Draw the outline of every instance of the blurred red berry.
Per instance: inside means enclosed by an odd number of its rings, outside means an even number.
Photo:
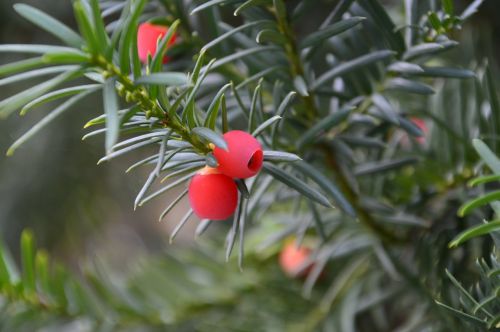
[[[418,143],[422,145],[425,144],[426,137],[429,131],[426,124],[424,120],[419,118],[411,118],[410,120],[422,131],[423,135],[424,136],[417,137],[416,139]]]
[[[227,132],[223,135],[228,147],[228,152],[222,149],[217,147],[214,150],[214,154],[219,164],[218,170],[222,173],[233,178],[238,178],[242,179],[251,177],[257,174],[261,169],[263,161],[263,152],[260,144],[255,137],[246,132],[237,130]]]
[[[425,145],[426,141],[426,137],[428,136],[429,130],[425,121],[424,119],[413,117],[409,119],[413,124],[414,124],[422,131],[423,135],[424,136],[416,137],[415,136],[415,140],[421,145]],[[404,134],[401,138],[401,139],[400,143],[403,148],[408,149],[410,148],[410,139],[408,134],[404,132]]]
[[[148,55],[154,56],[156,54],[157,50],[158,43],[168,31],[168,27],[164,26],[154,25],[150,23],[146,22],[139,25],[138,31],[137,40],[139,59],[144,63],[146,63],[148,59]],[[176,39],[176,35],[174,34],[167,45],[170,46],[174,43]],[[167,63],[169,59],[166,55],[163,59],[163,63]]]
[[[308,275],[313,268],[313,264],[311,264],[304,266],[305,263],[310,256],[312,251],[310,248],[303,246],[297,247],[294,240],[286,243],[281,252],[279,258],[280,265],[282,269],[288,276],[293,277],[304,277]]]
[[[216,169],[207,167],[196,174],[192,179],[189,185],[188,192],[189,200],[192,208],[198,217],[214,220],[223,220],[229,217],[233,214],[237,207],[238,195],[237,187],[233,179],[223,174],[220,174]]]

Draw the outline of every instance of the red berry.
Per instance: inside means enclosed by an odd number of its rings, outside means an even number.
[[[189,185],[188,192],[189,200],[192,208],[198,217],[214,220],[223,220],[229,217],[233,214],[237,207],[238,195],[237,187],[233,179],[223,174],[220,174],[216,169],[207,167],[196,174],[192,179]]]
[[[423,119],[417,118],[413,117],[415,118],[411,118],[411,121],[422,131],[424,135],[416,138],[417,142],[422,145],[425,144],[425,139],[426,141],[425,135],[426,137],[429,131],[425,121]]]
[[[148,55],[154,56],[156,54],[157,50],[158,43],[168,31],[168,27],[164,26],[154,25],[150,23],[146,22],[139,25],[137,38],[137,42],[139,58],[143,63],[147,63]],[[176,38],[175,33],[170,40],[167,46],[170,46],[174,43]],[[166,55],[163,60],[163,63],[167,63],[169,59]]]
[[[311,254],[312,250],[306,246],[297,247],[294,240],[290,242],[286,243],[280,254],[279,259],[280,265],[283,270],[288,276],[293,277],[304,277],[308,275],[312,269],[314,265],[303,266]]]
[[[228,152],[222,149],[217,147],[214,150],[214,154],[219,164],[218,169],[221,173],[234,178],[248,178],[257,174],[262,167],[263,159],[263,153],[261,145],[256,138],[246,132],[237,130],[226,132],[223,136],[228,146]]]
[[[408,119],[421,130],[423,134],[423,136],[417,137],[415,138],[418,144],[422,146],[425,145],[426,141],[426,137],[427,137],[429,133],[429,129],[426,124],[425,120],[415,117]],[[401,139],[400,143],[402,147],[406,149],[410,148],[410,139],[407,133],[404,133],[401,138]]]

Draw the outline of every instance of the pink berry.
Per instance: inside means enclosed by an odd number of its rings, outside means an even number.
[[[303,246],[299,247],[296,246],[295,241],[290,242],[286,243],[280,254],[279,259],[280,265],[282,269],[288,276],[293,277],[304,277],[308,275],[313,267],[312,263],[304,268],[304,264],[311,254],[312,250],[309,248]],[[299,274],[298,272],[302,269],[302,270]]]
[[[154,25],[150,23],[146,22],[139,25],[137,37],[137,42],[139,58],[143,63],[146,63],[148,59],[148,55],[154,56],[156,54],[157,50],[158,43],[168,31],[168,27],[164,26]],[[174,43],[176,39],[176,35],[174,34],[167,45],[170,46]],[[163,63],[167,63],[169,59],[166,55],[163,59]]]
[[[263,153],[261,145],[256,138],[246,132],[237,130],[226,132],[223,136],[228,146],[228,152],[222,149],[217,147],[214,150],[214,154],[219,164],[218,170],[222,173],[233,178],[248,178],[257,174],[261,169],[263,161]]]
[[[417,142],[421,145],[425,144],[426,137],[429,131],[425,121],[424,120],[419,118],[414,117],[410,119],[423,133],[424,135],[416,138]]]
[[[236,209],[238,198],[238,192],[237,187],[233,179],[223,174],[220,174],[216,169],[207,167],[196,174],[192,179],[189,185],[188,192],[189,199],[191,206],[195,213],[200,218],[204,218],[214,220],[222,220],[226,219],[232,215]]]

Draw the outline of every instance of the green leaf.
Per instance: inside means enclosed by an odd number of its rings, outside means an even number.
[[[293,83],[296,90],[302,97],[305,97],[309,96],[308,88],[306,83],[303,77],[299,75],[294,78]]]
[[[234,16],[238,16],[241,12],[247,9],[252,7],[261,5],[266,4],[272,2],[269,0],[248,0],[244,2],[244,3],[237,7],[233,14]]]
[[[161,73],[154,73],[144,76],[139,77],[135,80],[135,84],[155,85],[178,86],[187,84],[187,76],[182,72],[163,72]]]
[[[136,45],[137,43],[137,33],[138,21],[141,14],[147,1],[145,0],[141,0],[130,3],[130,6],[136,3],[135,7],[131,8],[131,14],[125,22],[125,26],[120,38],[119,47],[119,55],[120,67],[123,72],[127,74],[130,73],[131,57],[131,53],[133,54],[134,70],[134,77],[140,76],[140,71],[141,65],[138,57],[138,53]]]
[[[323,85],[337,77],[347,74],[360,69],[361,68],[377,62],[386,60],[393,56],[394,52],[389,50],[383,50],[379,51],[375,51],[371,53],[361,56],[353,60],[340,64],[329,70],[322,75],[316,79],[311,88],[312,90],[316,90]]]
[[[441,0],[444,12],[449,15],[452,16],[454,15],[454,11],[453,0]]]
[[[252,132],[254,128],[256,120],[255,119],[256,114],[258,110],[257,109],[258,102],[261,97],[261,84],[259,84],[255,89],[252,98],[250,111],[249,115],[248,126],[247,132]]]
[[[457,45],[457,43],[453,41],[450,41],[446,43],[429,43],[421,44],[414,46],[410,48],[403,54],[402,58],[407,61],[423,56],[431,55],[440,52],[444,51],[453,46]]]
[[[311,187],[306,183],[296,177],[292,176],[287,172],[269,163],[265,162],[263,167],[266,172],[277,180],[285,184],[303,195],[308,198],[324,206],[328,207],[332,207],[332,206],[328,199],[322,194],[316,190]]]
[[[280,47],[274,46],[257,46],[259,47],[255,47],[236,52],[235,53],[220,59],[216,61],[215,62],[212,68],[212,69],[216,69],[220,67],[236,60],[240,60],[256,53],[260,53],[261,54],[265,52],[274,51],[281,51]]]
[[[23,284],[24,290],[28,293],[33,293],[36,289],[35,264],[35,250],[34,239],[33,235],[31,231],[26,230],[21,233],[21,255],[23,271]]]
[[[430,95],[436,92],[429,86],[425,84],[418,82],[402,78],[395,78],[388,81],[385,85],[384,89],[390,91],[404,92],[425,95]]]
[[[193,70],[193,72],[190,76],[190,81],[195,85],[198,80],[198,79],[203,67],[203,65],[205,62],[206,55],[206,51],[203,50],[198,54],[195,66]]]
[[[84,85],[67,88],[62,89],[51,92],[44,95],[33,100],[27,104],[21,109],[20,114],[24,115],[32,109],[42,105],[48,102],[52,101],[69,96],[92,90],[95,91],[102,85],[98,84],[90,84],[88,85]]]
[[[399,126],[409,134],[414,137],[422,137],[425,135],[424,134],[421,128],[414,123],[414,122],[403,117],[399,116]]]
[[[408,62],[401,61],[397,61],[388,66],[387,69],[388,71],[406,74],[416,74],[424,72],[424,69],[420,66],[419,65]]]
[[[357,17],[355,16],[342,20],[323,29],[310,34],[300,42],[300,48],[305,48],[320,45],[323,41],[341,33],[350,29],[356,26],[367,18],[361,17]]]
[[[187,187],[182,193],[178,195],[176,199],[175,199],[164,209],[160,215],[159,220],[160,221],[162,221],[167,214],[185,197],[188,192],[188,191]]]
[[[301,147],[312,142],[319,136],[333,127],[339,124],[345,120],[349,115],[354,108],[350,106],[346,106],[335,112],[325,117],[303,133],[296,143],[297,147],[301,148]]]
[[[213,153],[208,153],[205,157],[207,167],[208,166],[214,168],[218,167],[218,162]]]
[[[26,4],[15,4],[14,7],[15,11],[28,20],[34,24],[52,34],[61,40],[65,43],[72,47],[79,48],[82,46],[83,42],[82,38],[74,31],[59,21],[39,10],[33,7]]]
[[[235,214],[234,212],[233,222],[232,226],[227,235],[225,243],[226,245],[226,252],[225,256],[226,262],[228,262],[234,246],[236,240],[236,236],[238,232],[239,224],[240,219],[243,211],[243,204],[244,198],[240,196],[238,201],[238,205]]]
[[[242,179],[236,179],[235,182],[239,191],[243,198],[247,199],[250,197],[250,193],[247,186],[246,185],[245,181]]]
[[[210,0],[196,7],[191,11],[190,15],[192,15],[196,13],[214,6],[221,5],[231,4],[236,3],[240,3],[244,1],[242,0]]]
[[[148,202],[154,198],[168,191],[177,186],[178,186],[191,179],[194,174],[193,172],[192,172],[170,183],[164,187],[151,194],[143,199],[138,205],[141,206]]]
[[[203,82],[206,77],[211,70],[212,66],[215,62],[215,59],[212,59],[207,65],[201,75],[197,80],[186,101],[186,105],[182,115],[183,120],[187,120],[189,127],[192,128],[198,125],[196,114],[195,97]]]
[[[180,20],[175,20],[169,27],[167,33],[163,37],[159,43],[156,54],[154,56],[151,67],[154,73],[160,71],[163,60],[169,46],[169,44],[175,34],[178,27],[180,23]]]
[[[62,52],[48,53],[43,56],[43,60],[45,64],[84,64],[89,62],[90,58],[86,53],[80,52],[66,51],[68,52]]]
[[[468,182],[468,186],[472,187],[475,186],[482,184],[493,182],[497,182],[500,181],[500,174],[496,174],[494,175],[490,175],[478,177]]]
[[[35,78],[41,76],[49,75],[68,71],[77,69],[77,66],[56,66],[54,67],[49,67],[38,69],[11,76],[0,80],[0,86],[2,86],[17,82],[28,79]]]
[[[202,220],[201,220],[196,228],[195,233],[195,239],[204,234],[205,232],[211,224],[212,222],[213,221],[208,219],[204,219]]]
[[[32,69],[37,68],[45,64],[41,57],[35,57],[37,58],[32,58],[15,62],[10,63],[0,66],[0,76],[6,76],[20,72]]]
[[[223,137],[215,132],[208,128],[202,127],[196,127],[192,129],[193,133],[205,139],[214,144],[218,147],[224,150],[228,151],[228,146],[226,142]]]
[[[462,217],[469,213],[473,210],[479,207],[483,206],[492,202],[500,200],[500,190],[498,191],[493,191],[471,200],[465,203],[459,208],[458,213],[459,216]]]
[[[459,318],[467,321],[472,323],[476,326],[484,328],[486,323],[478,318],[474,316],[468,314],[462,311],[456,309],[447,305],[436,300],[435,302],[441,307],[452,313]]]
[[[471,78],[475,78],[475,73],[470,70],[457,68],[439,67],[429,67],[423,66],[420,68],[424,69],[421,72],[411,73],[417,76],[432,77],[455,78],[464,79]]]
[[[259,32],[256,37],[256,42],[260,44],[267,43],[278,45],[284,45],[288,42],[285,36],[279,32],[275,30],[271,29],[264,29]]]
[[[291,162],[300,161],[303,159],[301,158],[295,154],[287,152],[279,151],[275,151],[265,150],[263,153],[265,162],[266,161],[275,162]]]
[[[90,5],[92,13],[93,23],[93,27],[95,27],[95,37],[98,44],[101,50],[106,50],[109,46],[109,38],[107,34],[105,29],[103,20],[99,6],[99,0],[90,0]],[[107,60],[111,60],[110,56]]]
[[[397,114],[397,112],[387,98],[381,95],[376,93],[376,94],[372,95],[372,99],[373,103],[381,112],[386,120],[396,125],[399,125],[399,118]]]
[[[225,91],[231,86],[231,83],[227,83],[229,84],[224,85],[218,92],[213,99],[206,113],[206,117],[205,121],[204,126],[210,129],[214,130],[216,125],[216,121],[218,116],[219,108],[220,108],[222,99],[224,96]]]
[[[469,5],[462,13],[460,16],[460,18],[461,20],[465,20],[469,18],[469,17],[473,15],[477,12],[479,7],[481,6],[484,1],[485,0],[476,0],[469,4]]]
[[[61,74],[45,82],[5,99],[0,102],[0,118],[5,118],[11,114],[14,111],[20,108],[29,102],[41,96],[62,83],[73,76],[78,72],[74,71],[69,71]]]
[[[131,145],[125,148],[118,150],[112,152],[103,157],[104,158],[99,159],[97,163],[98,165],[105,161],[108,161],[117,157],[136,150],[142,147],[152,144],[157,143],[161,141],[161,138],[157,137],[135,144]],[[107,131],[106,128],[105,131]]]
[[[489,148],[484,142],[479,139],[473,139],[472,143],[475,149],[478,153],[480,156],[488,166],[495,174],[500,174],[500,160]]]
[[[277,109],[275,113],[277,115],[284,117],[286,111],[288,110],[291,103],[294,99],[296,92],[292,91],[287,94],[287,95],[280,104]],[[278,128],[280,126],[276,125],[278,126],[273,126],[271,134],[272,143],[273,149],[276,145]]]
[[[47,252],[43,251],[37,251],[35,258],[35,274],[37,278],[38,283],[40,287],[43,292],[48,293],[52,291],[51,286],[50,272],[49,259]]]
[[[269,20],[260,20],[256,21],[252,21],[232,29],[216,38],[203,46],[202,51],[202,52],[207,50],[220,43],[226,40],[233,35],[246,29],[257,26],[261,25],[265,25],[274,24],[274,22]]]
[[[221,109],[222,127],[222,132],[225,133],[229,131],[229,123],[228,119],[226,103],[224,94],[223,93],[221,100]]]
[[[399,159],[389,160],[385,160],[372,162],[368,162],[361,165],[356,166],[354,170],[354,174],[358,176],[369,175],[382,172],[392,171],[392,170],[417,163],[419,160],[414,157],[404,157]]]
[[[103,99],[104,109],[106,116],[106,137],[105,141],[106,153],[109,154],[112,152],[114,146],[118,139],[120,126],[120,120],[118,114],[119,107],[118,104],[118,99],[115,88],[116,81],[114,79],[110,79],[103,85]]]
[[[460,245],[466,241],[472,238],[488,234],[500,230],[500,220],[496,220],[498,221],[493,221],[484,223],[468,229],[462,232],[453,239],[449,244],[450,248],[456,247]]]
[[[267,128],[275,124],[282,119],[282,117],[278,115],[276,115],[268,119],[261,124],[252,132],[252,136],[256,137],[263,133]]]
[[[330,178],[325,175],[325,173],[320,171],[316,169],[311,165],[305,162],[298,162],[290,165],[311,179],[322,189],[334,199],[337,204],[343,211],[352,216],[356,216],[354,209]]]
[[[272,73],[280,69],[286,68],[281,65],[277,65],[263,70],[247,78],[237,85],[236,88],[238,90],[253,82],[257,81],[262,78],[267,76]]]
[[[0,47],[0,53],[16,53],[39,54],[64,53],[84,54],[82,52],[74,48],[60,46],[56,46],[39,44],[2,44]]]
[[[437,31],[441,31],[442,27],[443,29],[442,23],[437,14],[435,13],[437,12],[430,12],[428,16],[428,20],[430,23],[433,29]]]
[[[390,45],[390,48],[394,50],[399,54],[403,52],[406,48],[405,42],[403,37],[401,33],[396,28],[389,15],[389,11],[377,0],[358,0],[357,2],[363,7],[365,8],[372,18],[374,23],[374,26],[378,27],[382,31],[383,35]]]
[[[74,96],[66,101],[56,108],[50,113],[41,120],[34,125],[30,130],[23,135],[11,145],[7,152],[7,156],[11,156],[17,148],[36,134],[47,125],[63,113],[73,105],[80,101],[84,97],[98,89],[90,89],[78,95]]]
[[[80,32],[82,35],[89,49],[92,54],[99,54],[100,50],[98,41],[96,38],[96,33],[90,21],[86,11],[82,2],[78,0],[74,2],[73,6],[74,10],[74,14],[79,27]]]
[[[178,233],[191,217],[194,211],[190,208],[186,214],[185,214],[181,220],[174,228],[171,233],[169,238],[169,242],[170,244],[174,242],[173,241]]]

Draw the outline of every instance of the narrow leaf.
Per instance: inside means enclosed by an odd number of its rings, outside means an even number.
[[[375,51],[371,53],[361,56],[353,60],[340,64],[333,68],[328,71],[316,79],[311,88],[315,90],[335,78],[352,72],[361,68],[377,62],[386,60],[393,56],[394,52],[389,50],[382,50],[380,51]]]
[[[109,154],[112,152],[114,146],[118,139],[120,126],[120,120],[118,114],[119,107],[118,104],[118,99],[115,88],[115,83],[116,83],[114,79],[110,79],[104,84],[103,91],[103,97],[104,109],[106,116],[106,136],[105,141],[106,153]]]
[[[224,150],[228,151],[228,146],[226,142],[223,137],[212,130],[208,128],[202,127],[197,127],[192,129],[192,132],[197,135],[216,145],[218,147]]]
[[[165,72],[163,73],[153,73],[148,75],[142,76],[135,80],[135,84],[156,85],[176,86],[187,85],[187,78],[185,74],[181,72]]]
[[[299,148],[313,141],[320,135],[326,131],[339,124],[346,119],[354,108],[349,106],[347,106],[325,117],[310,128],[304,133],[303,133],[296,143]]]
[[[458,215],[462,217],[469,213],[473,210],[479,207],[483,206],[492,202],[500,200],[500,190],[498,191],[493,191],[471,200],[465,203],[460,207],[458,211]]]
[[[449,244],[450,248],[456,247],[460,245],[466,241],[472,238],[488,234],[500,230],[500,220],[496,220],[498,221],[493,221],[484,223],[480,225],[470,228],[462,232],[453,239]]]
[[[263,154],[264,156],[264,160],[266,161],[279,162],[291,162],[300,161],[303,159],[298,156],[292,153],[285,152],[281,151],[275,151],[265,150]]]
[[[292,176],[288,173],[281,169],[273,165],[268,163],[264,163],[264,170],[269,174],[279,181],[294,189],[303,195],[312,200],[324,206],[328,207],[332,207],[332,206],[328,199],[316,190],[312,188],[306,183],[296,177]]]
[[[354,170],[354,174],[358,176],[375,174],[377,173],[391,171],[405,166],[414,164],[418,162],[418,159],[413,157],[406,157],[398,159],[390,160],[385,160],[373,162],[368,162],[361,165],[356,166]]]
[[[429,86],[425,84],[418,82],[402,78],[395,78],[388,81],[385,86],[385,90],[411,93],[425,95],[430,95],[436,92]]]
[[[310,34],[300,43],[300,48],[305,48],[320,45],[323,41],[341,33],[350,29],[356,26],[367,18],[361,17],[351,17],[331,25],[323,29]]]
[[[261,124],[252,132],[252,136],[256,137],[263,133],[267,128],[275,124],[282,119],[282,117],[278,115],[276,115],[272,117],[265,121]]]
[[[67,44],[72,47],[79,48],[82,46],[83,42],[82,38],[74,31],[64,24],[43,12],[33,7],[26,4],[15,4],[14,7],[15,11],[28,20],[37,26],[43,29],[52,34]]]
[[[13,143],[10,147],[7,152],[7,156],[11,156],[17,148],[36,134],[43,128],[67,110],[86,96],[93,92],[97,90],[95,89],[89,90],[78,95],[74,96],[66,101],[56,108],[50,113],[41,120],[35,124],[32,128]]]

